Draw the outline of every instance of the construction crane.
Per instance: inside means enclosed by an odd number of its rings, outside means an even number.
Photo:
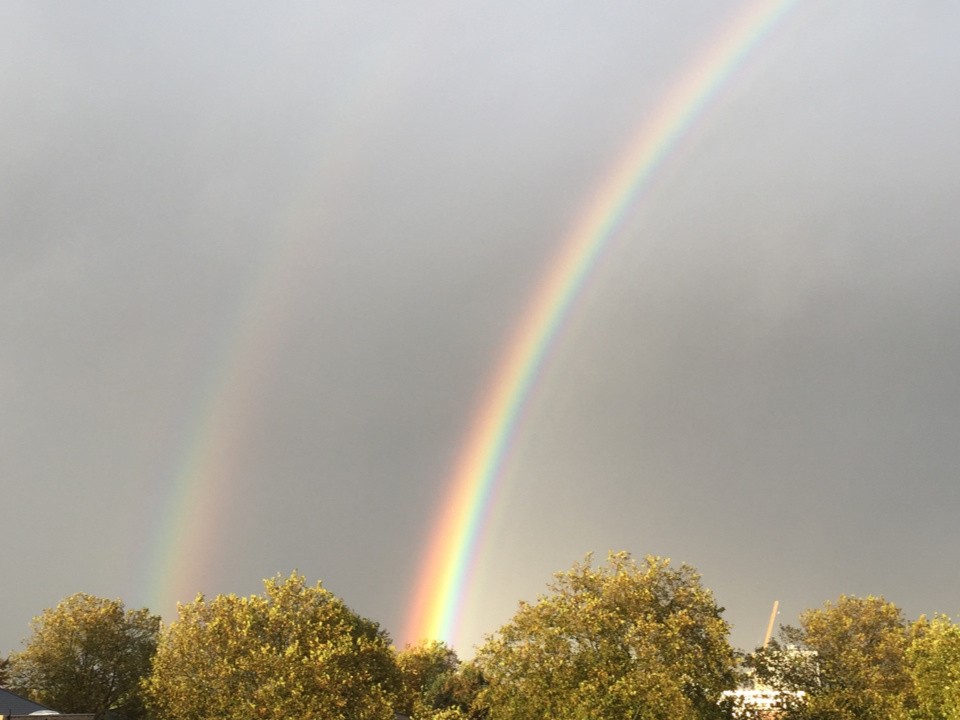
[[[768,644],[772,634],[779,606],[779,600],[775,600],[773,606],[764,638],[762,647],[765,649]]]

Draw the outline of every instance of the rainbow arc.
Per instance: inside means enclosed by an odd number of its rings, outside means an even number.
[[[627,214],[634,208],[657,171],[733,73],[756,46],[781,20],[797,0],[752,3],[735,18],[684,74],[636,134],[617,165],[568,234],[529,303],[481,401],[449,482],[449,489],[428,545],[425,560],[412,598],[404,639],[410,642],[427,639],[455,643],[461,609],[481,547],[482,533],[492,509],[507,450],[518,431],[522,410],[571,309],[590,276],[617,234]]]

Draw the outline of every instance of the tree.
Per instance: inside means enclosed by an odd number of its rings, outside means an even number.
[[[175,717],[181,720],[248,720],[252,718],[284,718],[307,717],[359,720],[393,720],[392,706],[399,689],[399,675],[387,634],[375,623],[356,614],[320,584],[309,587],[297,572],[286,579],[266,579],[264,596],[220,595],[208,602],[203,596],[179,608],[179,617],[162,636],[151,676],[146,685],[149,705],[158,717]]]
[[[685,564],[675,570],[666,558],[648,557],[639,565],[628,553],[611,553],[605,566],[593,569],[590,556],[569,571],[557,574],[548,594],[533,604],[521,603],[516,615],[480,648],[476,661],[488,684],[480,693],[480,701],[489,711],[489,720],[523,720],[546,717],[555,720],[600,720],[611,717],[638,720],[676,720],[719,717],[722,712],[718,704],[722,692],[733,685],[734,654],[727,640],[729,629],[710,591],[704,588],[696,571]]]
[[[802,706],[792,710],[791,717],[838,720],[892,720],[905,717],[910,700],[911,679],[908,673],[905,655],[908,643],[908,628],[898,607],[880,597],[859,597],[841,595],[836,602],[827,602],[822,608],[805,611],[800,618],[800,627],[785,626],[781,631],[782,641],[789,647],[812,651],[816,655],[793,655],[807,659],[792,666],[773,663],[757,663],[758,678],[776,687],[805,691],[806,699]]]
[[[397,710],[417,719],[449,706],[443,702],[442,689],[447,678],[456,672],[460,663],[455,651],[438,640],[405,647],[397,653],[396,660],[401,674],[403,691],[403,700]]]
[[[442,720],[457,718],[469,718],[479,720],[485,716],[484,712],[474,707],[477,696],[483,685],[482,673],[471,663],[461,663],[455,651],[441,642],[431,641],[405,647],[397,653],[397,662],[403,681],[403,700],[398,709],[416,720]]]
[[[742,680],[742,685],[763,691],[773,691],[782,717],[800,720],[807,717],[807,698],[811,692],[816,693],[819,689],[819,665],[814,651],[791,644],[784,645],[772,639],[769,644],[746,656],[744,662],[746,672]],[[743,698],[733,696],[730,703],[733,716],[740,718],[764,718],[764,711]]]
[[[759,679],[764,686],[781,691],[809,691],[819,686],[819,666],[816,653],[812,650],[802,649],[792,644],[784,645],[772,639],[767,647],[759,648],[745,659],[745,664],[753,673],[747,676],[748,680]]]
[[[468,720],[485,720],[488,716],[488,710],[479,700],[480,694],[487,684],[485,677],[476,662],[461,662],[455,673],[446,675],[439,684],[437,691],[441,699],[437,704],[448,711],[457,711],[459,715],[449,717],[461,717]],[[441,720],[442,716],[437,715],[432,720]]]
[[[33,634],[22,652],[13,654],[9,658],[10,687],[36,701],[68,713],[94,713],[99,720],[109,711],[126,718],[139,718],[144,714],[140,689],[141,680],[149,673],[151,660],[156,648],[161,618],[149,614],[147,609],[127,610],[120,600],[108,600],[81,593],[70,596],[32,621]]]
[[[911,716],[917,720],[960,720],[960,628],[946,616],[938,615],[929,621],[922,617],[914,626],[913,636],[907,651],[907,659],[914,686],[916,708]]]

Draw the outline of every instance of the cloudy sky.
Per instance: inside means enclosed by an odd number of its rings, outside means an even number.
[[[19,648],[31,618],[76,591],[117,598],[174,619],[174,602],[203,594],[259,592],[263,578],[297,569],[403,640],[408,605],[459,453],[520,319],[575,224],[632,142],[691,66],[753,1],[434,2],[146,3],[4,2],[0,7],[0,363],[2,524],[0,654]],[[842,593],[886,595],[908,613],[960,613],[960,481],[960,94],[960,7],[953,2],[798,1],[743,59],[662,164],[583,286],[535,383],[502,473],[455,642],[462,655],[585,553],[622,549],[694,564],[726,610],[737,646],[760,642],[773,600],[780,599],[783,622]]]

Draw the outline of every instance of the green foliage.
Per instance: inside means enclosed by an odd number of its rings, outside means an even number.
[[[265,581],[265,595],[245,597],[223,594],[208,602],[202,596],[179,608],[179,617],[162,636],[152,674],[146,686],[150,706],[157,717],[174,717],[180,720],[249,720],[253,718],[316,718],[352,720],[393,720],[392,703],[401,686],[389,639],[376,623],[358,616],[320,584],[309,588],[303,577],[295,573],[285,580],[278,578]]]
[[[164,631],[148,610],[126,610],[122,603],[78,593],[32,621],[33,634],[23,651],[0,661],[0,684],[59,710],[129,720],[151,717],[184,720],[247,720],[258,718],[321,718],[333,720],[393,720],[395,709],[414,720],[706,720],[713,718],[769,720],[771,714],[745,693],[723,694],[735,685],[736,658],[727,641],[728,627],[710,592],[690,566],[671,567],[669,560],[649,556],[639,564],[628,553],[614,553],[597,569],[588,558],[558,575],[535,604],[521,603],[513,619],[487,640],[474,661],[461,663],[454,650],[439,642],[426,642],[394,652],[379,625],[359,616],[319,583],[311,588],[299,574],[264,581],[264,595],[201,597],[179,608],[179,619]],[[843,597],[801,614],[799,627],[782,627],[779,640],[743,658],[741,682],[779,693],[779,720],[960,720],[960,627],[942,614],[907,625],[898,607],[879,597]]]
[[[447,710],[456,709],[461,713],[459,717],[471,720],[485,720],[488,716],[488,710],[478,702],[481,691],[487,684],[482,672],[474,662],[466,662],[459,665],[456,672],[443,676],[440,682],[434,685],[432,693],[434,707]]]
[[[784,662],[792,656],[778,651],[754,654],[759,679],[775,687],[800,690],[806,692],[806,701],[791,711],[788,717],[839,720],[894,720],[905,717],[911,701],[911,682],[906,663],[908,630],[900,609],[880,597],[841,596],[836,602],[827,602],[822,608],[805,611],[800,618],[800,627],[786,627],[780,632],[786,644],[815,652],[815,656],[792,654],[794,662]]]
[[[593,569],[589,555],[585,562],[556,575],[548,594],[533,604],[522,603],[514,618],[481,648],[475,661],[489,684],[480,694],[480,703],[489,709],[489,720],[527,720],[534,717],[555,720],[604,720],[611,717],[638,720],[676,720],[719,716],[719,695],[733,684],[734,655],[727,638],[729,628],[710,592],[701,585],[699,575],[689,566],[672,569],[668,559],[649,557],[639,565],[626,553],[611,554],[605,566]]]
[[[801,649],[794,645],[783,645],[776,640],[772,640],[766,648],[761,648],[746,658],[745,665],[753,671],[753,676],[765,686],[771,689],[788,693],[796,691],[810,692],[819,689],[819,665],[816,653],[810,650]]]
[[[431,641],[407,647],[397,652],[397,664],[401,673],[403,684],[402,698],[397,710],[417,720],[440,720],[459,718],[479,720],[486,714],[475,707],[476,698],[483,685],[482,673],[471,663],[461,663],[454,651],[441,642]]]
[[[906,653],[915,693],[915,708],[911,716],[916,720],[960,720],[960,628],[946,616],[938,615],[931,622],[922,617],[913,627],[913,637]]]
[[[34,632],[23,651],[9,657],[9,681],[10,687],[40,703],[68,713],[95,713],[98,720],[108,711],[125,718],[141,718],[144,714],[140,687],[141,679],[148,674],[160,627],[160,617],[150,615],[146,609],[127,610],[119,600],[108,600],[84,594],[77,594],[63,600],[55,609],[48,609],[30,623]]]
[[[396,660],[402,677],[402,700],[397,709],[413,718],[425,717],[434,711],[448,707],[442,700],[442,688],[447,678],[455,673],[460,663],[455,651],[438,641],[432,641],[406,647],[397,653]]]
[[[814,651],[791,644],[784,645],[773,639],[767,647],[758,649],[743,660],[747,674],[741,681],[743,686],[775,695],[781,717],[800,720],[808,717],[808,700],[811,693],[816,693],[820,687],[820,673],[817,655]],[[745,720],[765,720],[763,712],[742,698],[730,698],[731,716]]]

